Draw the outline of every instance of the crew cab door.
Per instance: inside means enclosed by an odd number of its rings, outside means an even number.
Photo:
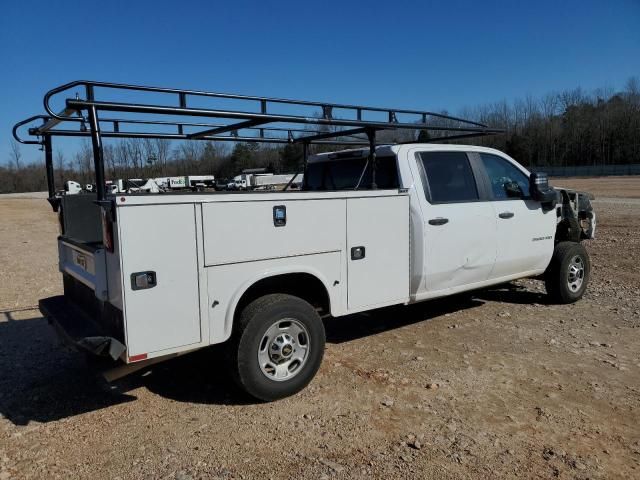
[[[424,283],[417,293],[429,293],[451,290],[463,290],[466,286],[487,280],[496,260],[496,219],[492,205],[486,200],[479,178],[478,168],[463,151],[416,151],[415,156],[415,163],[409,163],[417,170],[416,185],[420,184],[418,195],[420,200],[424,225],[424,264],[423,271]]]
[[[497,253],[495,265],[490,275],[491,280],[531,272],[544,270],[548,264],[554,248],[554,237],[556,225],[555,209],[544,211],[540,203],[530,198],[528,176],[514,161],[496,154],[482,153],[474,153],[470,155],[478,158],[483,168],[484,180],[487,184],[497,225]]]

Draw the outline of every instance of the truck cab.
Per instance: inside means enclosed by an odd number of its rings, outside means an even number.
[[[514,279],[541,275],[548,269],[556,244],[568,240],[578,241],[595,236],[595,214],[591,207],[588,194],[560,189],[551,196],[552,200],[542,201],[538,194],[539,186],[532,182],[532,174],[514,159],[495,149],[464,145],[410,144],[399,146],[385,146],[376,148],[376,188],[400,188],[409,191],[411,216],[411,300],[419,301],[506,282]],[[369,152],[365,149],[322,154],[310,157],[305,175],[304,190],[372,189],[372,169],[368,164]],[[573,225],[573,234],[566,234],[568,218]],[[581,206],[577,206],[576,198],[580,198]],[[576,203],[573,209],[569,197]]]

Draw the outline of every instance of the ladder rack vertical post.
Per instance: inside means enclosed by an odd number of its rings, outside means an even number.
[[[303,146],[302,161],[303,172],[306,172],[307,166],[308,157],[309,143],[307,142],[303,142]]]
[[[302,161],[302,165],[303,183],[304,181],[304,175],[306,174],[306,170],[308,153],[308,142],[303,142]],[[286,191],[292,185],[294,181],[300,174],[300,167],[286,185],[283,190]]]
[[[55,180],[53,166],[52,140],[50,134],[43,134],[43,146],[45,154],[45,164],[47,180],[48,194],[49,200],[51,203],[55,196]],[[54,207],[54,212],[58,209]],[[53,202],[51,206],[54,206]]]
[[[94,105],[91,105],[88,109],[88,117],[91,130],[91,135],[93,151],[97,197],[98,202],[104,201],[106,196],[105,191],[105,187],[104,164],[102,142],[99,122],[96,109]]]
[[[309,149],[309,143],[307,142],[303,142],[303,148],[302,161],[303,159],[302,172],[303,177],[302,180],[301,189],[304,188],[307,172],[308,161]]]
[[[186,108],[186,94],[182,92],[180,93],[179,94],[179,104],[180,108]],[[183,126],[182,124],[178,124],[178,133],[179,135],[183,135],[184,131]]]
[[[376,149],[376,129],[367,129],[366,133],[369,141],[369,162],[371,166],[372,179],[371,182],[371,189],[377,189],[376,179],[377,161],[375,149]]]

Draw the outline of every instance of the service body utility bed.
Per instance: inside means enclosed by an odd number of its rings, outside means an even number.
[[[114,331],[114,339],[127,345],[121,359],[127,361],[151,358],[222,342],[230,337],[235,307],[244,291],[263,278],[290,273],[308,273],[321,280],[329,296],[332,314],[337,316],[392,304],[406,303],[409,299],[409,203],[407,192],[378,190],[372,191],[322,192],[298,192],[247,194],[120,195],[115,198],[114,247],[112,252],[60,238],[60,269],[67,278],[64,293],[86,307],[91,303],[76,292],[87,288],[95,292],[97,303],[107,304],[122,312],[121,333],[112,315],[103,317],[102,331]],[[136,287],[135,276],[146,272],[154,278],[147,288]],[[364,258],[350,262],[350,249],[365,246]]]

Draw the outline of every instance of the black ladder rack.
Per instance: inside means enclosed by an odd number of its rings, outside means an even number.
[[[57,210],[53,169],[52,136],[92,137],[96,185],[98,202],[105,201],[104,163],[102,152],[102,138],[138,138],[248,142],[283,144],[302,143],[305,160],[309,145],[316,144],[354,146],[368,146],[373,177],[372,187],[375,188],[375,160],[376,132],[388,130],[437,131],[446,133],[429,141],[440,141],[495,134],[503,131],[477,122],[435,112],[274,98],[90,81],[76,81],[51,89],[44,97],[45,115],[34,116],[17,123],[13,129],[13,136],[19,143],[43,145],[50,201]],[[162,102],[141,103],[97,99],[97,93],[122,94],[126,97],[152,95],[154,99],[162,98]],[[56,114],[51,104],[52,98],[73,89],[76,96],[65,99],[62,111]],[[42,124],[28,129],[29,135],[38,139],[26,140],[18,136],[19,128],[39,120]],[[220,123],[186,121],[183,117],[217,119]],[[122,118],[102,118],[101,112],[113,112],[127,114]],[[231,108],[197,106],[204,102],[223,103]],[[151,131],[140,131],[142,125]],[[170,127],[176,130],[165,131]]]

